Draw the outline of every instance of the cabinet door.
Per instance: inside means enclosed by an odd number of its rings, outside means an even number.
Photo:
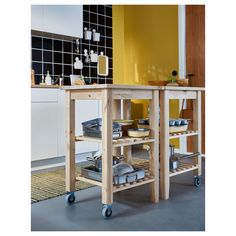
[[[48,158],[57,157],[57,141],[58,143],[57,136],[57,103],[43,103],[37,102],[39,103],[31,103],[31,161],[37,160],[48,159]]]
[[[57,34],[65,35],[75,37],[82,38],[83,36],[83,16],[82,5],[44,5],[43,8],[43,25],[44,29],[43,31],[52,33]]]
[[[81,123],[87,120],[93,119],[99,117],[99,110],[98,101],[85,100],[75,101],[75,134],[78,135],[82,135],[82,127]],[[66,114],[65,97],[65,93],[64,91],[60,91],[58,98],[58,136],[59,141],[58,142],[58,156],[65,156],[65,134]],[[75,149],[76,154],[96,151],[100,148],[99,147],[98,143],[94,142],[87,142],[81,141],[83,142],[77,142],[76,145],[76,151]]]
[[[31,8],[31,29],[39,31],[43,31],[43,6],[41,5],[32,5]]]
[[[82,100],[80,101],[76,101],[76,107],[75,118],[76,120],[75,125],[76,135],[83,135],[82,126],[82,122],[93,119],[98,118],[99,113],[98,110],[98,101],[96,100]],[[94,151],[97,151],[99,147],[98,148],[98,143],[94,142],[89,142],[85,141],[87,142],[77,142],[76,145],[76,153],[82,153]]]

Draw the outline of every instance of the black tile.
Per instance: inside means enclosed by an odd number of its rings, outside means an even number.
[[[46,76],[48,70],[49,72],[49,74],[52,75],[52,64],[44,63],[43,66],[43,74],[45,74]]]
[[[106,84],[113,84],[113,80],[111,79],[106,79]]]
[[[113,78],[113,70],[111,69],[109,69],[109,73],[108,76],[109,78]]]
[[[31,41],[32,39],[31,44],[32,48],[37,48],[42,49],[42,38],[38,37],[36,37],[32,36]]]
[[[95,45],[90,45],[90,51],[93,50],[95,52],[97,52],[97,46]]]
[[[80,53],[84,54],[84,50],[87,49],[89,52],[89,45],[87,44],[82,44],[82,52]]]
[[[108,38],[104,39],[106,40],[106,47],[108,47],[112,48],[112,38]]]
[[[62,73],[62,65],[53,64],[55,65],[53,65],[54,67],[54,75],[61,75]]]
[[[106,7],[106,14],[107,16],[111,16],[112,18],[112,8],[107,6]]]
[[[43,49],[52,50],[52,40],[47,38],[43,38]]]
[[[38,63],[34,62],[32,64],[32,68],[35,72],[35,74],[42,74],[42,63]]]
[[[98,31],[102,37],[103,36],[105,35],[105,27],[104,26],[100,26],[99,24],[98,29]]]
[[[98,24],[97,23],[97,14],[90,13],[90,23]]]
[[[43,51],[43,61],[46,62],[52,62],[52,52],[50,51]]]
[[[36,50],[32,49],[32,61],[42,61],[42,50]]]
[[[58,52],[54,52],[54,63],[62,63],[62,53]]]
[[[80,71],[82,70],[76,69],[75,70],[73,66],[73,74],[76,75],[80,75],[82,73]]]
[[[97,77],[97,68],[91,68],[91,77]]]
[[[101,52],[105,53],[105,47],[99,47],[98,52],[99,56]]]
[[[112,37],[112,28],[106,27],[105,28],[106,32],[106,36],[111,37]]]
[[[112,68],[113,67],[113,63],[112,58],[109,58],[109,68]]]
[[[99,84],[105,84],[105,79],[99,78],[98,81]]]
[[[99,46],[105,46],[105,38],[104,37],[100,35],[100,41],[98,42]]]
[[[72,63],[71,60],[71,54],[63,53],[63,59],[64,57],[63,62],[65,64],[71,64]]]
[[[91,22],[90,27],[91,29],[95,29],[96,31],[97,33],[98,31],[98,26],[96,24],[92,24]]]
[[[71,42],[64,41],[63,44],[64,53],[65,52],[71,52],[72,47]]]
[[[89,29],[90,27],[90,23],[86,22],[83,22],[83,28],[87,27],[85,28]]]
[[[98,44],[98,42],[96,41],[91,40],[89,43],[90,43],[90,46],[97,46]]]
[[[112,49],[110,49],[106,48],[106,56],[109,56],[107,57],[112,58]]]
[[[89,11],[90,9],[90,5],[83,5],[83,10],[85,10]]]
[[[66,65],[64,65],[64,75],[66,76],[70,76],[72,72],[72,66]]]
[[[62,49],[62,41],[56,40],[55,39],[53,43],[54,45],[54,50],[56,51],[60,51],[61,53]]]
[[[89,67],[88,67],[84,65],[84,66],[82,70],[82,74],[85,76],[90,77],[89,72]]]
[[[97,5],[90,5],[90,11],[93,12],[97,13]]]
[[[98,13],[103,15],[105,10],[105,6],[103,5],[98,5]]]
[[[112,27],[112,18],[108,17],[106,17],[106,26],[108,26]]]
[[[71,85],[70,78],[69,76],[64,76],[64,85]]]
[[[105,24],[105,17],[104,16],[98,15],[98,24],[103,25]]]
[[[83,13],[83,21],[85,21],[89,22],[89,12],[85,11]]]

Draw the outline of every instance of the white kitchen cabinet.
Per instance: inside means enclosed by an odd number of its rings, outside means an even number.
[[[32,156],[31,160],[34,161],[52,158],[56,157],[65,156],[65,132],[66,118],[65,95],[65,91],[58,89],[36,88],[32,88],[31,91],[31,156]],[[76,113],[76,120],[75,129],[76,135],[82,135],[82,129],[81,122],[91,119],[97,118],[99,115],[99,108],[98,101],[85,100],[83,101],[76,101],[76,105],[75,109]],[[95,142],[76,142],[76,154],[92,152],[99,150],[99,145]]]
[[[82,127],[81,123],[87,120],[94,119],[98,117],[99,115],[99,108],[98,101],[94,100],[95,101],[89,100],[82,100],[80,101],[76,101],[75,104],[75,134],[78,135],[82,135]],[[58,117],[58,133],[59,131],[58,140],[59,138],[58,155],[60,156],[64,156],[65,154],[65,129],[66,119],[65,98],[65,91],[60,89],[60,93],[58,98],[59,100],[58,105],[59,103],[59,111],[60,115]],[[99,145],[95,142],[85,142],[81,141],[83,142],[77,142],[76,144],[75,151],[77,154],[97,151],[99,149]]]
[[[31,151],[32,161],[45,159],[55,157],[57,156],[57,149],[58,145],[57,136],[58,138],[57,129],[57,103],[50,102],[48,103],[42,103],[36,102],[31,104]]]
[[[31,29],[50,33],[69,36],[77,38],[83,38],[83,5],[32,5],[31,10],[32,15],[31,18]]]
[[[82,127],[81,123],[92,119],[98,118],[99,110],[98,112],[99,107],[98,106],[98,101],[94,100],[95,101],[89,100],[83,100],[79,101],[76,101],[75,104],[76,104],[75,117],[76,121],[75,126],[76,135],[81,135],[83,134]],[[94,142],[88,142],[82,141],[76,143],[76,153],[81,153],[94,151],[99,149],[99,147],[98,143]]]
[[[39,31],[43,31],[43,5],[32,5],[31,8],[31,29]]]

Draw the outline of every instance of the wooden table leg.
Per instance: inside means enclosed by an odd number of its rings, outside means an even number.
[[[129,99],[125,99],[127,100],[123,100],[123,119],[125,119],[130,120],[131,118],[131,100]],[[131,146],[125,146],[124,149],[124,155],[126,159],[127,163],[131,164],[132,160]]]
[[[112,101],[113,115],[112,113],[113,119],[121,119],[121,100],[114,100]],[[115,155],[116,156],[121,154],[121,147],[116,147],[114,148],[113,149],[113,155]]]
[[[102,149],[103,153],[102,160],[102,203],[106,205],[111,205],[113,202],[113,181],[112,160],[112,108],[112,91],[109,89],[104,89],[102,93]]]
[[[75,100],[71,100],[71,95],[70,91],[67,91],[66,94],[66,191],[69,192],[74,192],[75,190],[75,182],[76,178],[75,173]]]
[[[198,130],[198,135],[193,137],[193,152],[198,152],[201,154],[197,156],[196,160],[198,164],[198,168],[195,172],[195,175],[201,176],[202,172],[201,151],[201,114],[201,91],[198,91],[197,94],[197,98],[193,100],[193,130]]]
[[[150,190],[151,198],[152,202],[157,203],[159,200],[159,116],[158,112],[159,100],[159,91],[153,91],[153,97],[150,104],[150,113],[149,117],[150,123],[150,127],[151,137],[156,140],[150,144],[151,148],[150,163],[150,175],[154,177],[155,181],[151,183],[150,184]]]
[[[169,104],[168,91],[161,91],[160,100],[160,109],[161,107],[160,114],[160,194],[162,199],[169,199],[170,178],[169,175]]]

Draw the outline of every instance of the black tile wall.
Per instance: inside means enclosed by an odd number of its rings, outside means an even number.
[[[105,84],[103,83],[112,84],[112,74],[113,76],[112,60],[112,5],[83,5],[83,27],[86,27],[91,30],[94,29],[100,33],[100,41],[96,42],[92,40],[79,39],[80,44],[79,49],[79,54],[77,54],[75,40],[65,40],[33,35],[31,37],[31,55],[32,61],[31,63],[32,67],[35,71],[35,82],[40,84],[42,75],[46,75],[48,69],[52,78],[62,75],[63,73],[66,85],[70,85],[70,74],[77,74],[89,77],[91,77],[92,83]],[[85,63],[84,49],[91,50],[100,54],[101,51],[109,57],[109,72],[108,76],[97,76],[97,63]],[[76,57],[82,58],[83,64],[83,70],[78,70],[74,69],[73,65]]]

